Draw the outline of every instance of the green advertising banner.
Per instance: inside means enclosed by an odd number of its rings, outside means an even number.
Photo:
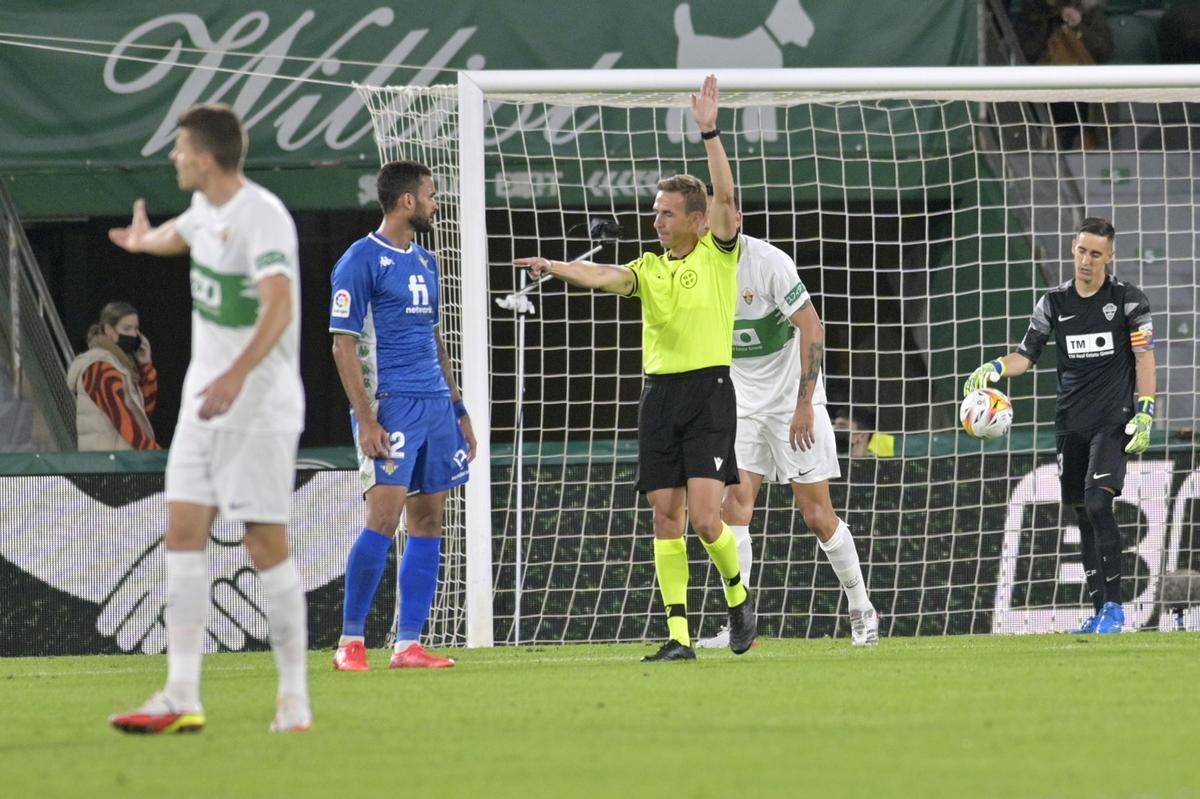
[[[786,67],[967,65],[977,63],[976,3],[959,0],[913,0],[865,5],[837,0],[746,0],[740,4],[679,2],[578,4],[547,0],[516,2],[412,2],[400,8],[352,0],[331,6],[264,0],[245,5],[199,0],[170,0],[151,11],[143,4],[8,0],[0,10],[0,85],[4,86],[5,112],[0,118],[0,169],[25,217],[126,213],[133,197],[146,196],[153,212],[181,211],[186,199],[176,188],[168,160],[177,114],[195,102],[227,101],[245,118],[252,140],[247,170],[294,208],[352,208],[372,203],[372,173],[378,161],[369,119],[350,83],[423,85],[453,81],[456,69],[782,68]]]

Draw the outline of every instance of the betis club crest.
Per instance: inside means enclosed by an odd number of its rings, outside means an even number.
[[[1102,309],[1105,316],[1108,321],[1112,321],[1115,315],[1117,308],[1116,304],[1108,303]]]

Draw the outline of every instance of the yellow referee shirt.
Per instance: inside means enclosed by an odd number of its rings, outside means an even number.
[[[636,283],[631,295],[641,299],[643,324],[643,367],[646,374],[672,374],[716,366],[727,366],[731,364],[734,317],[737,294],[737,266],[741,244],[740,234],[731,252],[722,250],[709,231],[685,258],[675,259],[666,254],[646,253],[626,266],[634,272]]]

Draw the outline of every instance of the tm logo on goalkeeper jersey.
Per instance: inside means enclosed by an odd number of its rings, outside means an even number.
[[[1091,359],[1113,354],[1114,350],[1112,332],[1107,332],[1067,336],[1066,341],[1068,354],[1071,359]]]

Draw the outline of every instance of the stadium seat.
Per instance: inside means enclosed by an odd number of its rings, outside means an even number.
[[[1108,14],[1108,20],[1113,36],[1114,52],[1110,63],[1119,64],[1141,64],[1160,63],[1157,24],[1155,11],[1119,15]]]

